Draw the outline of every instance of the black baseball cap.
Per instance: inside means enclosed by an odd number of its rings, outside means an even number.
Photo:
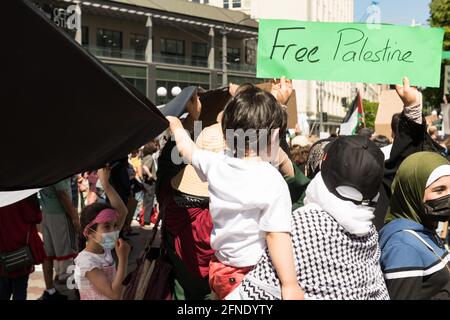
[[[341,199],[351,201],[357,204],[371,205],[376,201],[383,178],[384,168],[384,156],[380,149],[371,141],[367,137],[361,136],[343,136],[330,143],[321,165],[321,175],[326,186],[329,191]]]

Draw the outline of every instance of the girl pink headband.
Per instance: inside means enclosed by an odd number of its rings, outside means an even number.
[[[94,225],[100,223],[104,223],[108,222],[113,221],[118,218],[118,214],[115,210],[111,209],[103,209],[103,210],[99,212],[99,213],[93,221],[91,221],[84,229],[83,234],[87,239],[89,229]]]

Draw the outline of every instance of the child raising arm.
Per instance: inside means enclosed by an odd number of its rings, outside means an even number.
[[[296,273],[293,255],[293,251],[291,239],[289,232],[272,232],[266,231],[266,240],[268,248],[281,284],[281,293],[282,299],[303,299],[303,292],[298,283]],[[195,152],[203,153],[204,151],[199,149],[185,131],[179,119],[174,117],[166,117],[170,123],[170,129],[177,145],[178,150],[181,155],[188,163],[192,164]],[[250,268],[237,265],[233,265],[227,264],[225,267],[229,269],[234,267],[238,272],[242,271],[241,274],[245,274],[244,268],[246,271]],[[245,159],[239,161],[245,161],[249,164],[259,160],[253,159]],[[216,180],[215,183],[227,185],[227,181],[222,180]],[[214,199],[212,196],[211,201],[211,207],[214,208]],[[211,187],[214,182],[207,179]],[[219,294],[219,298],[223,298],[226,294]],[[269,203],[269,211],[274,209]],[[213,161],[221,161],[219,157]],[[290,200],[289,195],[287,195],[289,201],[287,201],[290,205]],[[290,215],[290,209],[286,213]],[[247,203],[242,206],[248,207]],[[213,222],[215,217],[213,214]],[[245,230],[243,232],[245,238]]]
[[[130,246],[123,239],[118,239],[119,231],[122,227],[125,221],[127,214],[127,208],[115,190],[109,183],[110,169],[101,169],[98,173],[100,181],[110,201],[111,205],[96,203],[86,207],[81,214],[81,223],[84,236],[86,240],[86,248],[78,256],[75,260],[75,280],[79,290],[81,300],[117,300],[121,299],[124,288],[122,283],[126,275]],[[118,260],[117,269],[113,258],[111,252],[115,247]]]

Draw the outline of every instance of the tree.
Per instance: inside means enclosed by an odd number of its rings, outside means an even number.
[[[371,102],[366,100],[363,100],[363,107],[365,120],[365,124],[367,128],[375,129],[375,120],[379,104],[375,102]]]
[[[443,50],[450,50],[450,0],[432,0],[430,4],[430,17],[429,22],[432,27],[442,27],[445,29],[444,42],[444,46]],[[444,73],[444,65],[450,63],[450,60],[445,60],[441,67],[441,83],[440,88],[426,88],[423,90],[424,102],[424,106],[429,110],[435,109],[439,109],[442,101],[443,95]]]
[[[432,27],[442,27],[445,29],[444,44],[444,50],[450,50],[450,0],[432,0],[430,4],[430,17],[429,22]]]

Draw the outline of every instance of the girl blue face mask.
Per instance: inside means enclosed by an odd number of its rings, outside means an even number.
[[[102,236],[102,242],[99,244],[105,249],[109,249],[111,250],[115,248],[115,245],[119,237],[119,235],[120,231],[112,231],[114,232],[103,233]]]
[[[103,249],[107,249],[111,250],[115,248],[115,245],[119,237],[119,235],[120,231],[119,230],[115,231],[106,233],[102,233],[102,240],[101,242],[95,241],[101,245]]]

